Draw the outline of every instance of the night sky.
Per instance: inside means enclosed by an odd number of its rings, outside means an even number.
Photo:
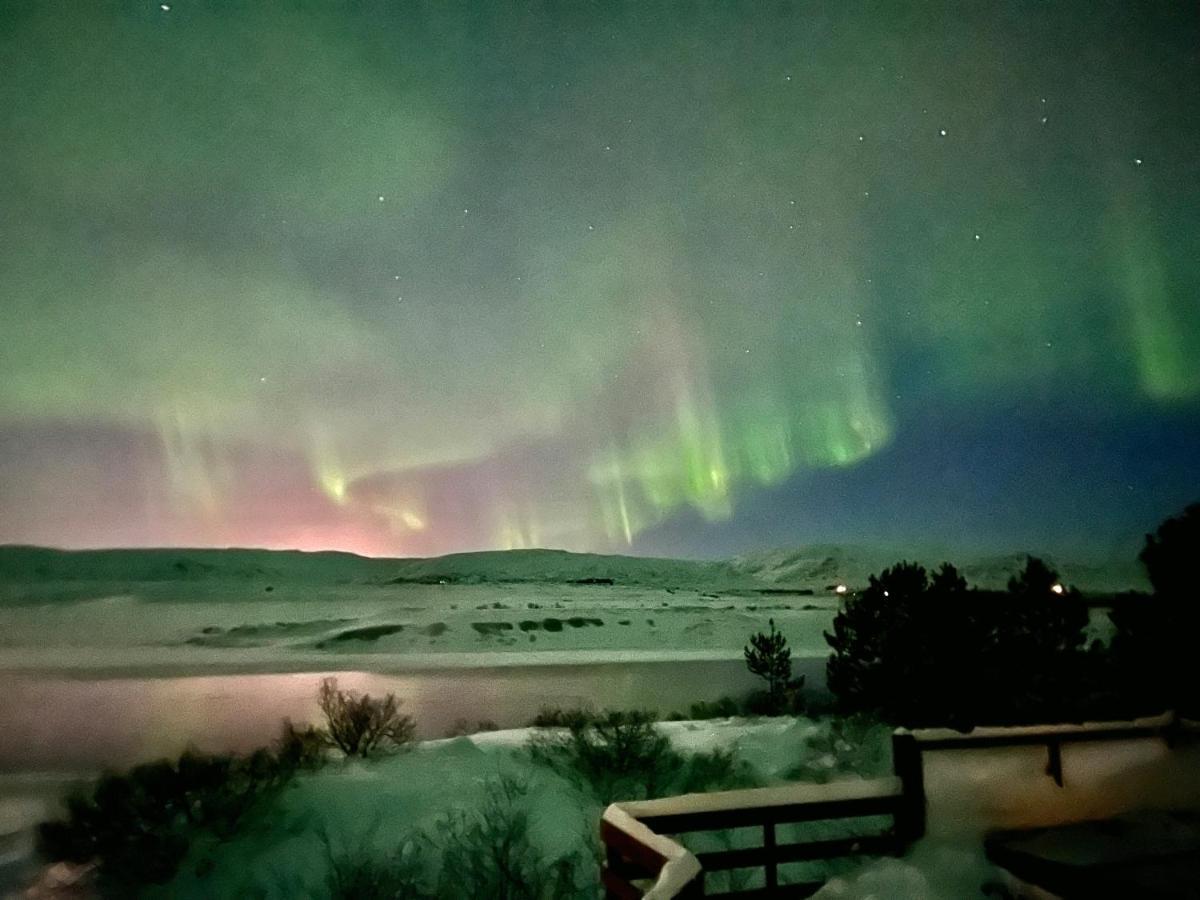
[[[792,3],[216,2],[0,0],[0,541],[75,546],[194,545],[330,548],[398,555],[523,546],[702,556],[817,541],[937,543],[995,551],[1028,547],[1080,554],[1128,553],[1141,533],[1200,494],[1200,16],[1193,2]]]

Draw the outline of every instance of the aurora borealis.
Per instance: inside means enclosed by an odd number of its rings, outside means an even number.
[[[1193,4],[1100,2],[878,3],[199,2],[8,0],[0,13],[0,541],[70,546],[235,545],[407,554],[534,546],[697,555],[816,540],[956,540],[983,546],[1045,544],[1104,552],[1200,496],[1200,20]]]

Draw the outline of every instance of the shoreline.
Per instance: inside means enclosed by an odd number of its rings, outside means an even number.
[[[414,654],[346,654],[250,660],[244,659],[218,659],[203,663],[157,660],[119,663],[114,661],[81,662],[77,660],[57,664],[40,661],[12,663],[0,656],[0,678],[90,680],[193,678],[248,675],[279,675],[324,672],[360,672],[383,675],[416,673],[505,671],[517,668],[541,669],[686,663],[691,662],[732,662],[744,659],[740,651],[707,650],[672,651],[620,650],[573,650],[418,653]],[[794,655],[793,660],[807,667],[828,656]]]

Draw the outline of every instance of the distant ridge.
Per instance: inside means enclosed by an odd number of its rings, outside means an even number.
[[[294,550],[153,548],[149,549],[66,550],[20,545],[0,545],[0,582],[11,584],[57,582],[129,583],[209,580],[325,584],[490,584],[549,583],[735,590],[811,589],[819,593],[843,583],[856,587],[866,584],[868,576],[902,559],[916,559],[929,567],[942,562],[940,556],[876,547],[817,545],[747,554],[726,560],[704,561],[583,553],[546,549],[468,552],[428,558],[371,558],[340,551],[307,552]],[[1118,561],[1109,566],[1085,565],[1044,557],[1059,570],[1066,582],[1087,591],[1103,593],[1146,588],[1146,581],[1135,561]],[[1024,565],[1024,552],[965,559],[950,557],[974,587],[999,588]]]

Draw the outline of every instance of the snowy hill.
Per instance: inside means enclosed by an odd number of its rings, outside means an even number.
[[[521,583],[615,585],[726,590],[810,589],[821,592],[835,584],[864,585],[869,576],[902,559],[916,559],[929,567],[938,564],[945,556],[878,547],[816,545],[748,554],[728,560],[707,561],[576,553],[558,550],[523,550],[462,553],[432,558],[369,558],[343,552],[312,552],[241,549],[123,549],[71,551],[12,545],[0,547],[0,583],[85,582],[116,583],[151,582],[238,581],[325,585],[352,584],[489,584]],[[1088,591],[1103,592],[1145,588],[1145,580],[1135,561],[1122,561],[1110,566],[1081,565],[1050,559],[1069,583]],[[973,559],[952,558],[973,586],[999,588],[1024,565],[1025,554],[1009,554]]]

